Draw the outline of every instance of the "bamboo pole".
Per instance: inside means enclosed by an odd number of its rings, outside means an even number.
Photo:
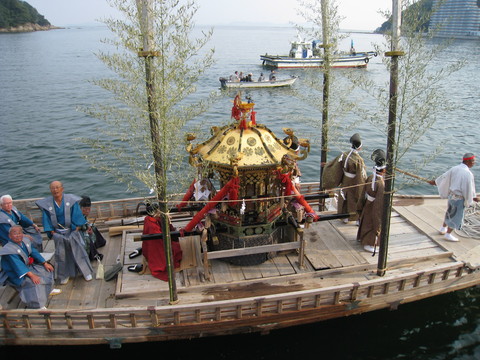
[[[387,143],[387,164],[385,186],[385,191],[379,249],[379,255],[377,269],[377,275],[384,276],[386,271],[390,225],[394,185],[394,174],[396,155],[395,157],[396,147],[396,127],[397,105],[398,71],[398,57],[402,54],[399,50],[401,19],[401,0],[392,0],[392,32],[391,51],[384,55],[391,57],[390,78],[390,90]]]
[[[174,274],[174,270],[172,249],[166,197],[166,170],[165,165],[162,160],[162,150],[159,130],[158,105],[156,99],[156,89],[155,74],[152,67],[155,56],[159,54],[154,50],[152,9],[152,0],[136,0],[137,8],[139,15],[142,37],[143,35],[143,48],[138,55],[145,58],[146,86],[151,138],[156,182],[157,197],[162,215],[162,229],[164,236],[164,247],[168,277],[170,303],[172,304],[178,301]]]
[[[320,161],[320,186],[319,190],[322,191],[323,184],[322,183],[322,179],[323,169],[322,164],[326,164],[327,160],[328,142],[328,119],[330,83],[330,52],[329,27],[328,0],[321,0],[322,24],[323,48],[324,49],[323,68],[323,95],[322,118],[321,158]],[[319,199],[319,210],[324,210],[324,199]]]
[[[428,179],[412,173],[396,168],[395,167],[395,171],[397,171],[403,174],[417,179],[429,183],[433,180],[429,179]]]

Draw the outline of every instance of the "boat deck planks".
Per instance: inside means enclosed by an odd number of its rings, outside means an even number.
[[[297,252],[284,252],[259,265],[251,266],[239,266],[217,259],[210,261],[210,280],[206,279],[196,243],[199,237],[182,238],[182,247],[186,255],[181,270],[175,273],[179,300],[183,303],[203,302],[213,299],[275,294],[290,288],[295,291],[326,286],[339,286],[379,278],[375,274],[378,257],[364,251],[356,239],[357,226],[353,222],[346,224],[339,220],[313,223],[305,232],[305,267],[299,268]],[[422,270],[425,266],[447,266],[463,259],[473,264],[480,263],[480,240],[462,237],[459,243],[446,242],[437,231],[442,222],[446,204],[445,200],[427,197],[420,199],[406,199],[397,201],[394,205],[390,232],[387,276],[397,276]],[[117,307],[148,306],[159,306],[168,304],[168,284],[149,275],[140,275],[127,270],[127,266],[143,261],[141,256],[131,259],[127,255],[136,248],[141,246],[140,242],[132,240],[138,231],[128,230],[119,235],[110,237],[106,231],[107,245],[99,250],[104,256],[103,263],[106,271],[113,266],[119,256],[124,266],[116,281],[94,280],[88,283],[78,276],[65,285],[58,285],[62,290],[61,294],[50,298],[48,309],[97,309]],[[12,287],[0,287],[0,302],[4,309],[22,309],[23,305]],[[45,252],[53,252],[53,241],[45,241]],[[92,264],[96,270],[97,265],[95,260]]]

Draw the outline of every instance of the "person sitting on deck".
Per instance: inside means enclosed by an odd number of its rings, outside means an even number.
[[[87,222],[81,211],[78,203],[81,197],[71,194],[64,194],[64,189],[61,181],[53,181],[50,185],[50,189],[52,196],[36,201],[36,204],[42,212],[42,220],[43,226],[49,238],[53,238],[55,246],[55,252],[54,257],[56,266],[55,269],[55,279],[59,280],[61,284],[66,284],[70,277],[74,277],[77,273],[77,268],[81,273],[87,282],[92,280],[93,269],[84,245],[84,241],[80,231],[81,226],[86,224]]]
[[[164,281],[168,281],[168,272],[163,239],[157,239],[153,240],[144,240],[142,243],[142,252],[144,259],[143,265],[134,265],[128,268],[128,270],[145,274],[149,273],[153,276]],[[146,209],[148,214],[144,219],[143,234],[162,234],[161,215],[158,209],[158,205],[147,204]],[[182,257],[182,250],[178,241],[171,240],[172,250],[172,260],[174,264],[174,268],[178,268],[180,265]],[[171,223],[170,226],[170,231],[175,231],[175,229]]]
[[[103,254],[99,253],[98,249],[106,244],[106,241],[95,225],[88,222],[88,217],[90,213],[91,209],[91,201],[90,197],[86,196],[82,196],[79,202],[80,207],[83,215],[87,223],[81,226],[81,229],[85,243],[85,249],[91,260],[97,259],[101,260],[103,258]]]
[[[0,204],[1,208],[0,213],[0,242],[2,246],[9,242],[9,235],[8,235],[10,228],[14,225],[20,225],[23,229],[24,233],[30,235],[33,240],[32,244],[39,252],[43,252],[42,239],[39,227],[34,222],[19,211],[17,209],[13,204],[13,198],[9,195],[3,195],[0,199]]]
[[[46,261],[32,244],[28,237],[23,232],[21,225],[14,225],[9,230],[9,242],[0,249],[1,263],[2,272],[0,272],[1,284],[10,284],[18,290],[20,298],[27,307],[33,309],[45,308],[49,295],[55,295],[62,291],[53,288],[54,279],[53,278],[54,267]]]

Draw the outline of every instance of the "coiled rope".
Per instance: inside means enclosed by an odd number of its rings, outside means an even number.
[[[461,236],[468,237],[478,239],[480,239],[480,206],[478,203],[474,203],[474,205],[469,207],[465,209],[464,216],[464,221],[460,230],[454,230]]]

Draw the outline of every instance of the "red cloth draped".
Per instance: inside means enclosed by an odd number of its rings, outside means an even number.
[[[217,205],[218,201],[222,200],[225,196],[229,195],[231,200],[238,200],[239,177],[234,177],[209,201],[205,207],[200,210],[186,226],[183,230],[188,232],[193,230],[193,229],[203,218],[205,214]]]
[[[287,196],[292,195],[293,192],[296,196],[296,199],[305,209],[307,213],[312,214],[314,215],[314,219],[317,220],[318,216],[305,199],[304,196],[299,193],[297,189],[293,184],[290,177],[290,173],[282,173],[279,171],[277,171],[277,175],[278,177],[281,181],[285,188],[284,192],[284,196]]]
[[[164,281],[168,281],[168,273],[163,239],[157,239],[153,240],[146,240],[142,242],[142,253],[146,260],[152,276]],[[145,216],[144,223],[143,234],[157,234],[162,233],[161,220],[150,216]],[[179,268],[182,257],[182,251],[179,242],[171,240],[174,268]],[[170,223],[170,231],[176,230]]]
[[[302,196],[294,186],[293,188],[296,195],[296,199],[305,209],[308,214],[313,214],[315,220],[317,220],[319,217],[311,207],[305,199],[303,195]]]
[[[252,111],[251,114],[251,121],[253,126],[257,125],[256,124],[256,112]]]
[[[185,194],[182,199],[182,202],[177,205],[177,207],[179,211],[185,206],[188,201],[192,196],[194,191],[194,187],[196,180],[197,179],[194,179],[190,186],[188,190]]]
[[[228,188],[229,194],[229,200],[238,200],[238,191],[240,187],[239,184],[239,177],[234,177],[236,178],[232,178],[227,185],[229,185],[229,190]]]
[[[293,189],[294,187],[291,181],[290,177],[290,173],[282,173],[279,171],[277,171],[277,177],[278,177],[285,188],[284,193],[285,196],[291,195],[293,193]]]

